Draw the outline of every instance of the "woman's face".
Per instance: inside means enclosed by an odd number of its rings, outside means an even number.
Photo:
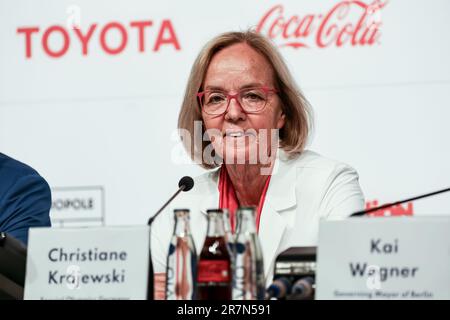
[[[246,163],[254,163],[251,159],[255,159],[255,153],[266,152],[265,157],[271,155],[271,147],[270,138],[272,129],[281,129],[286,121],[281,109],[279,96],[272,93],[267,95],[267,101],[264,109],[257,113],[246,113],[236,99],[231,99],[228,107],[224,114],[218,115],[211,115],[202,110],[202,115],[205,126],[210,135],[215,152],[228,164],[237,163],[241,164],[244,158]],[[263,56],[246,44],[238,43],[221,50],[213,57],[207,71],[203,86],[204,90],[219,90],[231,94],[237,94],[242,88],[255,87],[267,87],[275,90],[273,69]],[[257,163],[261,163],[259,154]]]

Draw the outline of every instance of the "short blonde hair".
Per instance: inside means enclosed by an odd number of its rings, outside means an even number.
[[[232,32],[224,33],[214,38],[205,45],[197,57],[192,67],[178,119],[178,128],[187,130],[193,138],[195,121],[203,121],[201,112],[197,97],[197,93],[201,91],[208,67],[214,55],[223,49],[237,43],[245,43],[266,58],[274,72],[274,85],[280,99],[282,111],[285,115],[285,123],[279,133],[280,141],[280,146],[290,157],[294,157],[303,151],[307,141],[309,133],[312,128],[312,111],[310,105],[296,84],[281,55],[268,39],[260,34],[252,31]],[[205,168],[210,169],[218,166],[202,158],[204,149],[212,142],[203,140],[201,150],[197,150],[194,143],[183,140],[184,145],[191,158]],[[202,137],[204,132],[204,125],[202,125]]]

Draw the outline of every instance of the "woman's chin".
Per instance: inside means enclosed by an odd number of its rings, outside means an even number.
[[[227,164],[250,164],[251,162],[250,160],[254,158],[255,157],[249,157],[250,153],[250,148],[247,146],[239,147],[233,146],[235,147],[229,147],[224,149],[223,155],[224,163]]]

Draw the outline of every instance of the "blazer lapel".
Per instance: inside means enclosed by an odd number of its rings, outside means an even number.
[[[267,192],[260,220],[259,237],[263,251],[265,275],[268,276],[273,262],[280,247],[285,230],[287,226],[287,220],[283,213],[297,205],[296,196],[296,171],[295,166],[289,165],[291,161],[287,157],[283,150],[279,148],[273,170],[271,180]],[[219,171],[218,169],[210,173],[210,177],[200,189],[199,209],[206,222],[206,210],[212,208],[217,208],[219,204],[219,194],[218,185]]]
[[[206,218],[207,210],[210,209],[214,209],[219,207],[219,196],[218,183],[219,173],[220,169],[216,169],[209,174],[211,175],[210,179],[207,179],[205,185],[201,187],[200,193],[202,196],[199,205],[200,211]]]
[[[266,277],[270,274],[271,268],[281,244],[284,233],[287,226],[287,220],[283,213],[287,210],[297,205],[295,188],[296,184],[296,173],[295,166],[288,166],[289,162],[283,150],[279,149],[279,153],[276,160],[268,190],[266,196],[265,201],[260,220],[259,237],[263,252],[265,273]]]

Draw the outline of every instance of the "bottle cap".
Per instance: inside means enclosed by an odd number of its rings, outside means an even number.
[[[189,214],[190,210],[188,209],[174,209],[174,216],[177,217],[189,216]]]
[[[208,209],[207,212],[208,216],[210,214],[223,214],[223,210],[221,209]]]

